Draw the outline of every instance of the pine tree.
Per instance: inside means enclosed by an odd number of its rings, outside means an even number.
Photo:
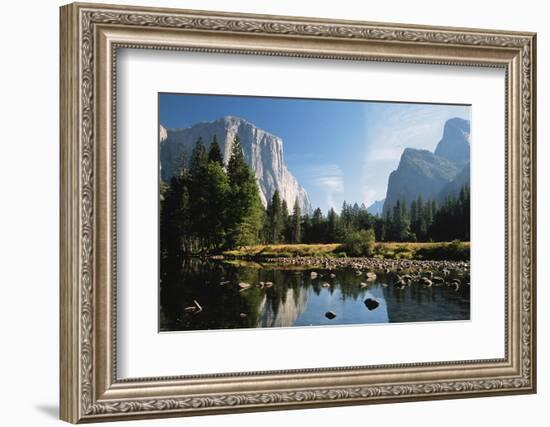
[[[268,204],[265,217],[265,228],[266,243],[276,244],[281,242],[283,235],[284,221],[280,196],[278,190],[275,190],[271,200]]]
[[[307,213],[303,216],[302,221],[302,227],[301,225],[302,233],[302,242],[305,243],[312,243],[311,236],[312,238],[312,228],[311,219],[310,217]]]
[[[189,169],[191,175],[196,175],[202,172],[202,171],[206,166],[208,162],[208,158],[205,147],[203,142],[202,137],[199,137],[191,154]]]
[[[219,144],[216,135],[214,135],[213,140],[210,146],[208,154],[208,160],[211,162],[215,162],[219,164],[223,167],[224,166],[223,162],[223,158]]]
[[[411,202],[410,213],[411,231],[415,233],[416,235],[417,229],[418,218],[417,207],[417,202],[418,201],[414,200]]]
[[[293,209],[292,220],[292,230],[291,243],[301,243],[302,238],[301,221],[301,211],[299,203],[297,198],[296,198]]]
[[[408,218],[407,211],[405,206],[405,203],[398,200],[395,205],[393,209],[392,222],[392,237],[397,241],[405,241],[410,240],[411,236],[410,231],[410,222]]]
[[[340,214],[340,221],[342,225],[346,228],[350,227],[352,222],[352,209],[350,205],[344,200]]]
[[[463,197],[461,198],[462,204],[462,208],[461,215],[463,219],[464,223],[464,232],[462,236],[464,240],[469,241],[470,239],[470,189],[468,185],[463,187]]]
[[[177,269],[181,264],[184,253],[187,252],[189,219],[189,196],[188,192],[189,176],[185,168],[179,175],[171,178],[170,185],[165,189],[160,211],[160,246],[161,260],[164,264]]]
[[[395,227],[394,227],[390,209],[388,208],[385,214],[384,223],[385,221],[385,239],[381,239],[381,240],[386,241],[390,241],[395,240],[394,233]]]
[[[232,154],[227,167],[227,171],[230,187],[228,209],[228,244],[232,247],[240,247],[257,243],[262,223],[263,213],[263,208],[260,200],[258,187],[255,177],[251,168],[246,164],[238,136],[236,135],[232,149]]]
[[[332,207],[327,214],[327,228],[326,243],[333,243],[338,242],[338,217],[334,209]]]
[[[281,205],[282,227],[282,242],[287,243],[291,243],[292,225],[292,221],[290,216],[288,207],[287,203],[285,199],[283,199]]]
[[[323,216],[322,212],[320,208],[316,208],[313,213],[311,224],[311,243],[320,243],[325,241],[325,231],[323,221]]]
[[[205,241],[209,248],[217,251],[223,246],[226,234],[226,229],[228,201],[230,191],[229,180],[221,164],[217,160],[212,160],[208,164],[202,185],[203,187],[206,205],[206,209],[205,222],[202,228],[205,230]]]
[[[386,239],[386,222],[383,218],[377,217],[376,218],[374,224],[375,237],[376,241],[385,241]]]
[[[190,245],[193,251],[198,252],[202,251],[206,248],[208,228],[209,203],[208,196],[204,183],[207,179],[207,174],[208,158],[205,147],[201,138],[199,138],[191,154],[189,169],[190,180],[189,187],[189,195],[190,201],[189,205],[190,219],[190,224],[189,224],[191,236],[194,242]]]

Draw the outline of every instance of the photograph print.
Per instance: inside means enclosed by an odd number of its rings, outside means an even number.
[[[159,152],[159,331],[164,332],[226,329],[379,324],[383,323],[461,321],[470,320],[470,105],[218,95],[162,93],[158,94]]]

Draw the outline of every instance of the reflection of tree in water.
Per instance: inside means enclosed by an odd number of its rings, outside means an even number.
[[[238,285],[239,281],[256,282],[258,274],[257,270],[246,270],[239,274],[236,268],[223,267],[218,263],[210,261],[201,261],[193,259],[184,260],[183,267],[169,278],[164,278],[161,283],[160,298],[163,315],[160,319],[165,322],[161,326],[161,330],[187,330],[249,327],[257,323],[258,313],[257,309],[262,297],[259,289],[251,288],[241,293]],[[194,306],[194,301],[198,302],[203,309],[198,314],[185,312],[185,307]],[[241,317],[241,313],[245,313],[247,317]],[[220,284],[226,281],[230,283]]]
[[[387,307],[389,322],[396,322],[432,321],[449,320],[460,320],[469,319],[470,315],[470,292],[469,287],[463,286],[458,290],[448,287],[444,285],[428,287],[421,284],[413,284],[402,289],[396,288],[391,285],[384,289],[384,294]]]
[[[358,275],[351,269],[332,271],[320,269],[299,270],[279,269],[272,267],[234,265],[211,260],[187,259],[179,267],[164,260],[161,270],[160,302],[161,308],[160,319],[162,331],[292,326],[304,311],[310,298],[337,298],[341,301],[360,301],[357,310],[366,310],[362,303],[368,290],[380,300],[386,300],[389,322],[443,319],[456,319],[469,318],[469,288],[455,292],[446,288],[425,288],[419,285],[412,285],[402,290],[394,288],[392,277],[379,274],[375,282],[367,282],[364,274]],[[196,300],[202,308],[200,312],[194,313],[184,308],[194,306]],[[238,283],[246,283],[251,286],[243,291]],[[318,274],[317,278],[311,279],[312,270]],[[330,287],[323,287],[323,283],[329,283]],[[330,277],[330,273],[334,273],[336,277]],[[363,281],[368,286],[360,286]]]

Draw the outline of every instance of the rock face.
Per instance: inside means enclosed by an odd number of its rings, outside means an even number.
[[[381,199],[383,200],[376,201],[371,204],[367,209],[367,212],[375,216],[381,216],[383,212],[383,210],[385,199]]]
[[[465,185],[470,185],[470,163],[468,162],[454,179],[446,185],[440,192],[437,197],[437,201],[439,205],[442,205],[447,197],[455,197]]]
[[[395,205],[398,200],[410,203],[420,195],[424,201],[435,199],[440,203],[448,196],[456,196],[462,187],[470,182],[470,122],[459,118],[452,118],[445,123],[443,135],[434,152],[410,148],[406,148],[403,152],[397,169],[390,174],[388,182],[387,194],[384,204],[383,212],[385,213]]]
[[[167,135],[167,131],[161,124],[159,127],[159,141],[160,143],[164,142],[167,138],[168,134]]]
[[[458,165],[464,165],[470,161],[470,121],[459,118],[454,118],[449,120],[445,123],[443,135],[442,139],[438,144],[434,153],[435,155],[446,159]]]
[[[291,211],[297,198],[303,213],[308,213],[312,211],[310,202],[307,192],[290,172],[284,161],[282,139],[259,128],[244,119],[232,116],[226,116],[215,121],[198,123],[189,128],[179,129],[166,129],[161,125],[159,131],[161,174],[162,180],[168,182],[172,176],[180,170],[183,165],[187,163],[195,143],[201,136],[207,150],[215,135],[222,151],[225,164],[229,161],[235,136],[238,134],[246,162],[251,166],[254,172],[259,186],[262,203],[265,207],[277,189]]]

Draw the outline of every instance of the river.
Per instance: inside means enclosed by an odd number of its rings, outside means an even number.
[[[470,320],[470,292],[469,277],[459,276],[461,286],[449,283],[455,276],[445,277],[444,283],[434,283],[430,286],[415,280],[408,286],[395,287],[396,273],[376,272],[376,279],[367,280],[366,273],[347,268],[326,270],[308,267],[304,268],[266,264],[213,261],[201,261],[194,259],[184,261],[182,268],[165,275],[160,284],[160,332],[220,329],[310,326],[413,322]]]

